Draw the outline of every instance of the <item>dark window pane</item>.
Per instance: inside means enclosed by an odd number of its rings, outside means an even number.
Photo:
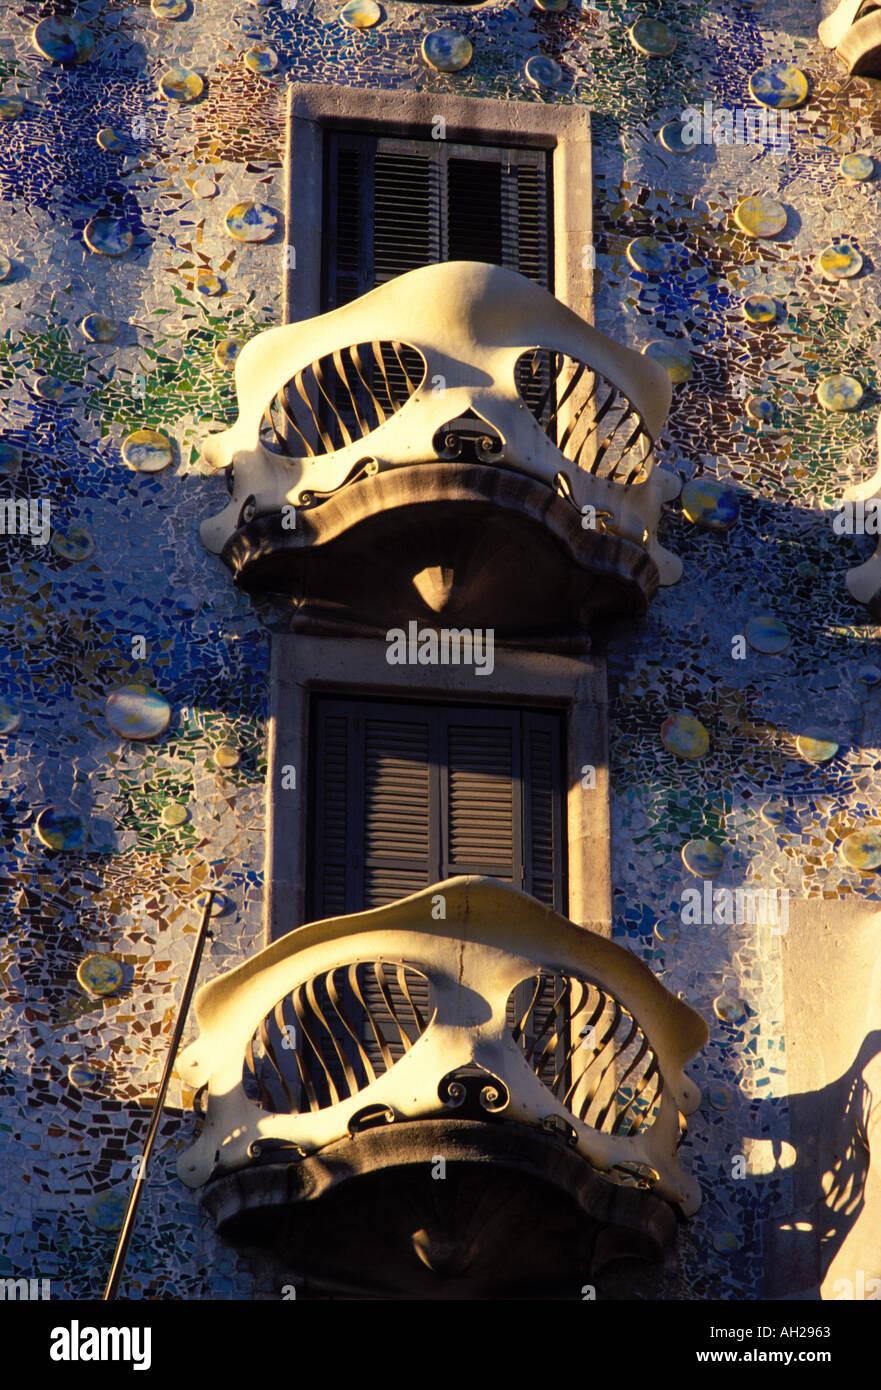
[[[449,161],[448,184],[449,213],[448,246],[450,260],[473,260],[498,264],[503,264],[501,189],[501,165],[481,160],[453,159]]]

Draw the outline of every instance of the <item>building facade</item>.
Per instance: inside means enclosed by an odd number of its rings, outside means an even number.
[[[212,928],[123,1277],[129,1298],[868,1300],[880,1296],[878,1177],[881,991],[877,957],[881,668],[875,647],[881,575],[876,549],[881,11],[854,4],[626,5],[486,4],[121,2],[11,6],[2,21],[2,551],[5,603],[3,726],[4,1279],[50,1281],[53,1297],[99,1296],[133,1185],[206,891],[215,890]]]

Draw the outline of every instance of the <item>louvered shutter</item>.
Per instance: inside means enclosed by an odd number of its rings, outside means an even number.
[[[515,884],[558,911],[564,911],[564,787],[561,719],[551,714],[486,707],[475,708],[412,702],[351,701],[323,696],[313,706],[313,870],[308,897],[312,919],[377,907],[457,874],[484,874]],[[531,999],[530,985],[522,985],[509,1005],[509,1024],[525,1014]],[[521,1044],[527,1048],[547,1017],[548,1000],[532,1011],[530,1029]],[[370,1008],[383,1012],[378,986],[368,980],[364,992]],[[565,1053],[565,1038],[543,1070],[548,1081]],[[423,1013],[428,1007],[427,985],[414,985],[413,998]],[[365,1033],[362,1042],[372,1058],[376,1040]],[[351,1041],[340,1035],[341,1046],[348,1050]]]
[[[448,194],[447,244],[448,260],[476,260],[503,265],[512,258],[512,246],[503,247],[502,169],[499,163],[472,159],[454,158],[448,162],[447,190]]]
[[[387,903],[456,874],[484,874],[511,882],[557,910],[564,911],[565,853],[561,726],[559,716],[531,711],[410,702],[356,701],[321,696],[314,704],[312,870],[309,911],[314,918],[357,911]]]
[[[441,877],[461,874],[486,874],[521,886],[522,870],[522,817],[521,812],[520,717],[517,712],[490,709],[484,710],[440,710],[442,759],[440,788],[443,861]]]
[[[552,290],[549,166],[546,152],[533,149],[459,144],[447,141],[415,141],[347,131],[328,131],[326,138],[323,307],[332,309],[413,268],[454,259],[471,259],[508,266]]]
[[[442,259],[441,244],[441,184],[437,163],[426,153],[406,152],[385,148],[381,143],[374,153],[374,186],[372,272],[374,287],[399,275]]]
[[[373,229],[375,140],[370,136],[347,132],[334,135],[325,142],[323,233],[324,267],[322,294],[324,310],[334,309],[359,297],[374,287],[373,268]]]
[[[352,830],[359,814],[354,798],[357,790],[351,786],[352,742],[351,718],[347,710],[316,709],[316,725],[313,743],[314,753],[313,798],[314,815],[313,832],[313,876],[310,886],[310,917],[316,919],[347,914],[356,893],[350,849]]]
[[[517,268],[521,274],[550,289],[552,279],[549,252],[547,172],[541,165],[521,163],[515,169],[517,209]],[[507,188],[510,195],[510,180]]]
[[[560,721],[556,717],[529,711],[523,713],[522,753],[523,769],[524,863],[524,890],[548,906],[564,912],[563,876],[564,856],[563,824],[566,789],[563,774],[563,753]]]
[[[363,731],[363,871],[360,907],[369,908],[387,904],[427,886],[433,881],[436,855],[434,819],[431,812],[436,771],[431,748],[432,723],[427,713],[395,710],[393,706],[384,712],[366,713],[359,723]]]
[[[380,906],[425,887],[437,879],[437,824],[432,812],[437,774],[431,707],[386,705],[379,702],[320,699],[314,703],[314,772],[313,873],[310,888],[310,914],[314,919]]]

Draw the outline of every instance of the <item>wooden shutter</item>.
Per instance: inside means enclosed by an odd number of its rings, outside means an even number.
[[[387,903],[456,874],[486,874],[515,884],[558,911],[565,911],[564,783],[560,716],[532,711],[413,702],[353,701],[327,696],[314,701],[312,861],[308,909],[312,919],[352,912]]]
[[[538,164],[519,163],[513,171],[513,184],[509,173],[506,189],[508,197],[516,191],[517,267],[520,273],[547,288],[551,288],[552,274],[549,257],[549,248],[547,171]]]
[[[564,814],[565,780],[563,774],[563,756],[562,735],[559,718],[534,712],[524,712],[522,737],[524,841],[524,890],[546,905],[564,913]]]
[[[392,707],[383,712],[369,713],[355,720],[363,739],[358,748],[363,760],[363,871],[360,907],[368,908],[387,904],[427,886],[433,881],[436,852],[431,804],[436,772],[431,755],[431,722],[425,712],[400,711]]]
[[[447,224],[447,260],[477,260],[502,265],[507,263],[516,252],[510,243],[503,245],[503,222],[501,166],[498,161],[485,161],[469,158],[453,158],[447,164],[448,219]]]
[[[472,259],[508,266],[552,290],[549,169],[547,152],[533,149],[462,144],[446,141],[417,141],[346,131],[326,132],[323,308],[330,310],[413,268],[452,259]]]
[[[440,711],[442,760],[440,785],[441,797],[442,853],[441,878],[461,874],[485,874],[522,886],[522,845],[520,719],[518,712],[497,710],[458,710],[447,708]]]
[[[344,915],[348,912],[355,893],[350,852],[350,835],[357,813],[352,797],[357,793],[351,785],[351,720],[347,711],[323,710],[319,712],[314,741],[314,774],[313,779],[314,835],[313,880],[311,885],[312,909],[310,915],[316,918]]]
[[[311,920],[383,905],[456,874],[484,874],[515,884],[558,911],[565,911],[564,784],[561,717],[532,711],[411,702],[351,701],[327,696],[314,701],[312,870],[308,898]],[[524,1015],[533,989],[524,983],[509,1004],[509,1024]],[[522,1046],[527,1049],[547,1015],[548,1000],[534,1010]],[[383,1011],[379,987],[368,980],[364,992],[370,1009]],[[415,983],[412,996],[424,1015],[428,1007],[427,984]],[[372,1059],[376,1040],[365,1032],[362,1041]],[[555,1063],[551,1058],[543,1070],[552,1082]],[[557,1066],[567,1047],[565,1038],[557,1048]],[[349,1050],[352,1041],[340,1036],[340,1045]]]
[[[397,151],[385,147],[381,141],[374,153],[373,253],[372,258],[373,285],[379,285],[407,271],[441,260],[441,190],[438,166],[427,153]]]
[[[313,870],[309,887],[310,915],[313,919],[359,911],[391,902],[437,881],[436,821],[431,812],[437,775],[430,707],[325,699],[314,703],[313,768]]]
[[[324,270],[322,293],[324,311],[331,310],[358,298],[374,287],[373,269],[374,141],[370,136],[347,132],[330,137],[325,143],[323,234]]]

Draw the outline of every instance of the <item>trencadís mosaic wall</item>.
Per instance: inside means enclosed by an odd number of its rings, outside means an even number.
[[[279,616],[241,597],[196,534],[224,486],[200,463],[200,439],[235,418],[231,370],[239,343],[281,318],[283,89],[292,79],[423,90],[477,96],[586,103],[594,113],[597,327],[662,359],[677,385],[659,457],[690,485],[667,519],[666,544],[685,560],[683,581],[659,594],[645,623],[610,640],[615,933],[712,1021],[711,1040],[692,1072],[706,1094],[684,1152],[705,1193],[704,1207],[683,1233],[681,1270],[667,1292],[683,1298],[757,1296],[761,1291],[761,1223],[790,1211],[779,935],[767,926],[683,921],[683,889],[705,880],[813,897],[877,894],[877,840],[845,841],[876,826],[881,759],[862,734],[877,713],[881,675],[872,652],[875,627],[847,594],[843,575],[875,542],[834,535],[829,514],[847,486],[871,475],[879,383],[881,83],[853,77],[816,40],[817,4],[663,3],[416,5],[239,0],[98,0],[77,5],[8,3],[0,20],[0,465],[2,498],[29,501],[0,541],[2,632],[0,867],[5,902],[0,957],[7,1027],[2,1060],[0,1274],[51,1278],[54,1297],[99,1295],[144,1135],[206,885],[220,883],[224,897],[202,979],[260,947],[268,632]],[[131,1297],[252,1297],[249,1271],[214,1241],[173,1166],[193,1124],[176,1081],[127,1267]],[[699,112],[699,145],[681,118]],[[746,1177],[732,1178],[732,1155],[745,1156]],[[770,112],[762,133],[743,113]]]

